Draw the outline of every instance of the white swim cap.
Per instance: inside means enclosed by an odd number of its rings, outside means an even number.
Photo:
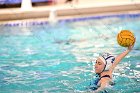
[[[106,71],[110,69],[110,67],[113,63],[115,59],[116,58],[112,55],[108,53],[104,53],[100,55],[99,58],[104,62],[105,66],[103,71]]]

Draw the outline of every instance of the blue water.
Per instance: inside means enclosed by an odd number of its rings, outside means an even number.
[[[132,31],[135,35],[137,40],[134,49],[123,59],[114,72],[114,80],[116,84],[112,88],[106,89],[111,93],[127,93],[140,92],[140,30],[140,14],[132,14],[130,15],[126,14],[121,15],[107,16],[96,16],[83,18],[62,20],[55,25],[51,25],[43,23],[31,23],[29,24],[23,21],[22,25],[16,24],[12,24],[0,25],[0,87],[0,93],[66,93],[70,93],[89,92],[88,88],[91,81],[95,79],[95,75],[93,67],[95,63],[93,61],[95,60],[99,53],[108,52],[117,55],[125,50],[125,48],[119,46],[116,40],[116,36],[119,31],[123,29],[128,29]]]

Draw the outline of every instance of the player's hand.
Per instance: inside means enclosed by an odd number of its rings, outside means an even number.
[[[136,39],[135,37],[134,44],[129,46],[128,49],[128,50],[132,50],[134,46]]]

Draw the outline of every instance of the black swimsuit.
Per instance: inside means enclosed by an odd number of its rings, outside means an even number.
[[[102,78],[107,77],[111,79],[112,78],[108,75],[105,75],[101,77],[96,80],[95,85],[98,85],[98,83]]]
[[[112,78],[108,75],[103,75],[105,76],[99,77],[97,79],[90,83],[90,89],[93,90],[97,90],[99,86],[98,87],[98,82],[103,78],[105,77],[110,78]]]

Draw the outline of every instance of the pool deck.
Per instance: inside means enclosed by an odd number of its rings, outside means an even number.
[[[28,20],[36,20],[40,19],[45,20],[43,19],[48,20],[49,18],[49,16],[51,11],[55,11],[57,13],[57,17],[58,19],[65,18],[83,16],[83,17],[89,15],[94,15],[111,14],[118,13],[116,14],[125,13],[140,13],[140,0],[79,0],[79,2],[74,4],[72,3],[62,4],[50,5],[46,6],[34,7],[31,9],[27,11],[24,11],[20,8],[16,8],[0,9],[0,23],[4,23],[8,21],[23,20],[27,19]]]

